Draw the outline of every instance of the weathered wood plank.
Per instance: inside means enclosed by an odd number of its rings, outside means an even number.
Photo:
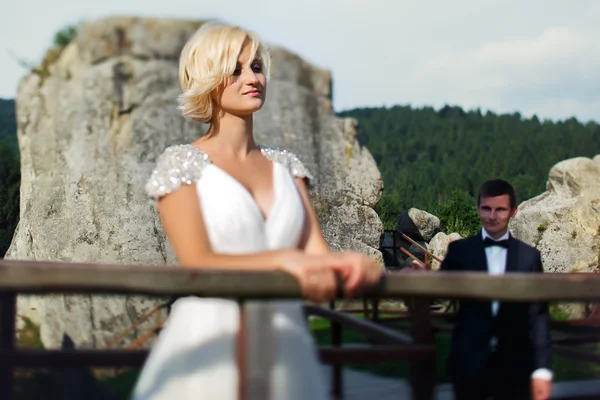
[[[244,399],[250,400],[255,399],[262,399],[267,400],[271,398],[271,382],[272,370],[275,358],[275,348],[276,338],[273,324],[273,320],[275,309],[272,302],[260,301],[244,301],[244,308],[245,338],[245,355],[244,359],[245,385]]]
[[[585,362],[592,363],[600,364],[600,355],[596,354],[592,352],[588,349],[579,349],[567,346],[561,345],[553,345],[552,348],[553,353],[561,355],[570,358]]]
[[[79,349],[71,351],[55,350],[16,349],[14,350],[0,350],[0,358],[5,363],[18,367],[26,367],[37,368],[41,367],[64,368],[93,367],[141,367],[145,361],[148,355],[148,350],[144,349],[140,350],[97,350]]]
[[[431,345],[409,345],[403,346],[391,345],[379,346],[357,345],[358,346],[347,347],[319,346],[319,356],[322,362],[328,364],[339,365],[347,363],[354,363],[392,361],[416,361],[426,359],[432,359],[435,355],[435,346]]]
[[[130,293],[156,295],[194,295],[210,297],[227,297],[247,299],[299,298],[300,294],[298,283],[291,276],[282,272],[259,272],[210,269],[189,269],[152,266],[139,266],[0,260],[0,291],[13,291],[23,293],[110,293],[121,294]],[[484,273],[440,272],[416,272],[408,273],[386,274],[381,284],[369,294],[385,298],[425,297],[434,298],[462,298],[510,301],[571,301],[600,300],[600,274],[584,273],[554,274],[537,274],[513,273],[500,276],[490,276]]]
[[[411,330],[412,336],[415,344],[429,345],[435,349],[435,336],[431,325],[430,302],[428,299],[408,299],[407,303],[410,312]],[[416,400],[432,400],[434,397],[434,390],[436,377],[435,350],[429,357],[424,359],[413,362],[410,366],[410,379],[413,390],[413,398]]]
[[[138,350],[101,350],[79,349],[72,351],[52,350],[16,349],[14,350],[0,350],[0,357],[3,361],[16,367],[27,367],[36,368],[41,367],[66,368],[91,367],[141,367],[148,356],[148,350],[144,349]],[[359,345],[348,347],[341,347],[321,346],[318,350],[320,359],[325,363],[332,364],[354,362],[375,362],[389,360],[418,360],[431,357],[435,351],[435,347],[430,345],[378,346]]]
[[[0,260],[0,290],[10,290],[22,293],[108,293],[119,294],[132,293],[163,296],[196,295],[203,297],[260,298],[298,298],[300,294],[299,285],[291,276],[282,272],[260,272],[213,269],[196,269],[173,267],[145,266],[134,266],[107,264],[66,263],[42,261],[30,261]]]
[[[420,297],[446,299],[472,299],[528,302],[529,301],[580,301],[596,299],[600,298],[600,274],[584,273],[548,273],[544,274],[510,273],[499,276],[492,276],[482,272],[478,273],[454,272],[414,272],[389,275],[382,282],[378,297]]]

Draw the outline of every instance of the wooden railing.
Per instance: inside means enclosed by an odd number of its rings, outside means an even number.
[[[278,272],[225,271],[216,269],[188,269],[159,267],[0,260],[0,392],[5,400],[11,398],[12,370],[17,367],[95,367],[142,366],[148,350],[36,350],[15,348],[16,294],[37,293],[76,293],[137,294],[159,296],[181,296],[220,297],[236,299],[240,303],[241,316],[238,346],[239,399],[250,399],[269,386],[269,374],[254,368],[270,368],[260,361],[260,356],[249,343],[255,343],[268,324],[257,323],[261,301],[301,297],[298,284],[291,276]],[[582,301],[600,300],[600,276],[595,274],[535,274],[513,273],[502,276],[490,276],[484,273],[416,272],[385,275],[380,284],[365,296],[369,298],[404,299],[409,307],[411,323],[411,335],[405,335],[350,315],[337,314],[322,307],[306,306],[307,313],[324,317],[333,322],[334,332],[342,326],[349,327],[362,333],[381,346],[341,348],[338,340],[332,347],[319,349],[322,361],[336,365],[356,361],[405,360],[411,362],[413,395],[417,399],[433,399],[435,383],[435,350],[429,312],[429,299],[472,299],[526,302],[531,301]],[[333,392],[334,397],[340,397],[342,392]],[[333,379],[341,379],[341,374]]]

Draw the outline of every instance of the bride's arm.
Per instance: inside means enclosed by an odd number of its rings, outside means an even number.
[[[244,269],[253,270],[281,270],[289,273],[297,279],[304,295],[311,300],[321,302],[331,299],[335,294],[336,284],[332,268],[344,269],[349,267],[350,262],[334,255],[324,255],[308,254],[300,250],[288,250],[270,251],[248,254],[223,254],[214,252],[211,247],[200,206],[200,201],[197,195],[195,184],[184,185],[167,195],[162,196],[158,201],[158,210],[163,228],[171,246],[174,251],[180,266],[187,268],[214,268],[236,270]]]

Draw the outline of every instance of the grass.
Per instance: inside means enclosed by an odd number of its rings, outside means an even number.
[[[39,326],[32,322],[30,318],[23,316],[19,315],[19,317],[24,322],[21,328],[16,331],[18,339],[16,345],[19,348],[40,349],[44,348],[40,335],[40,330]]]
[[[549,312],[552,320],[555,321],[565,321],[569,319],[570,317],[568,313],[562,309],[558,303],[550,303],[549,306]]]
[[[125,400],[129,399],[129,397],[138,378],[140,371],[139,369],[129,369],[118,375],[114,377],[101,380],[102,382],[109,391],[120,400]]]

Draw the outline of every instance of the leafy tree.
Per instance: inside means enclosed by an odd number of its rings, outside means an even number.
[[[389,230],[395,230],[397,227],[397,222],[400,217],[402,213],[402,209],[399,198],[394,196],[391,196],[384,192],[380,200],[374,208],[377,213],[384,224],[384,229]]]
[[[77,31],[75,26],[68,26],[55,33],[54,40],[54,46],[60,49],[65,47],[73,40],[75,36]]]
[[[467,237],[476,233],[479,229],[481,225],[476,206],[472,200],[461,191],[453,190],[450,199],[446,202],[438,206],[436,214],[440,219],[440,228],[447,233],[457,232],[463,237]]]
[[[13,150],[14,154],[18,154],[18,146],[16,132],[17,131],[15,109],[15,102],[11,99],[0,99],[0,141],[5,143]]]

